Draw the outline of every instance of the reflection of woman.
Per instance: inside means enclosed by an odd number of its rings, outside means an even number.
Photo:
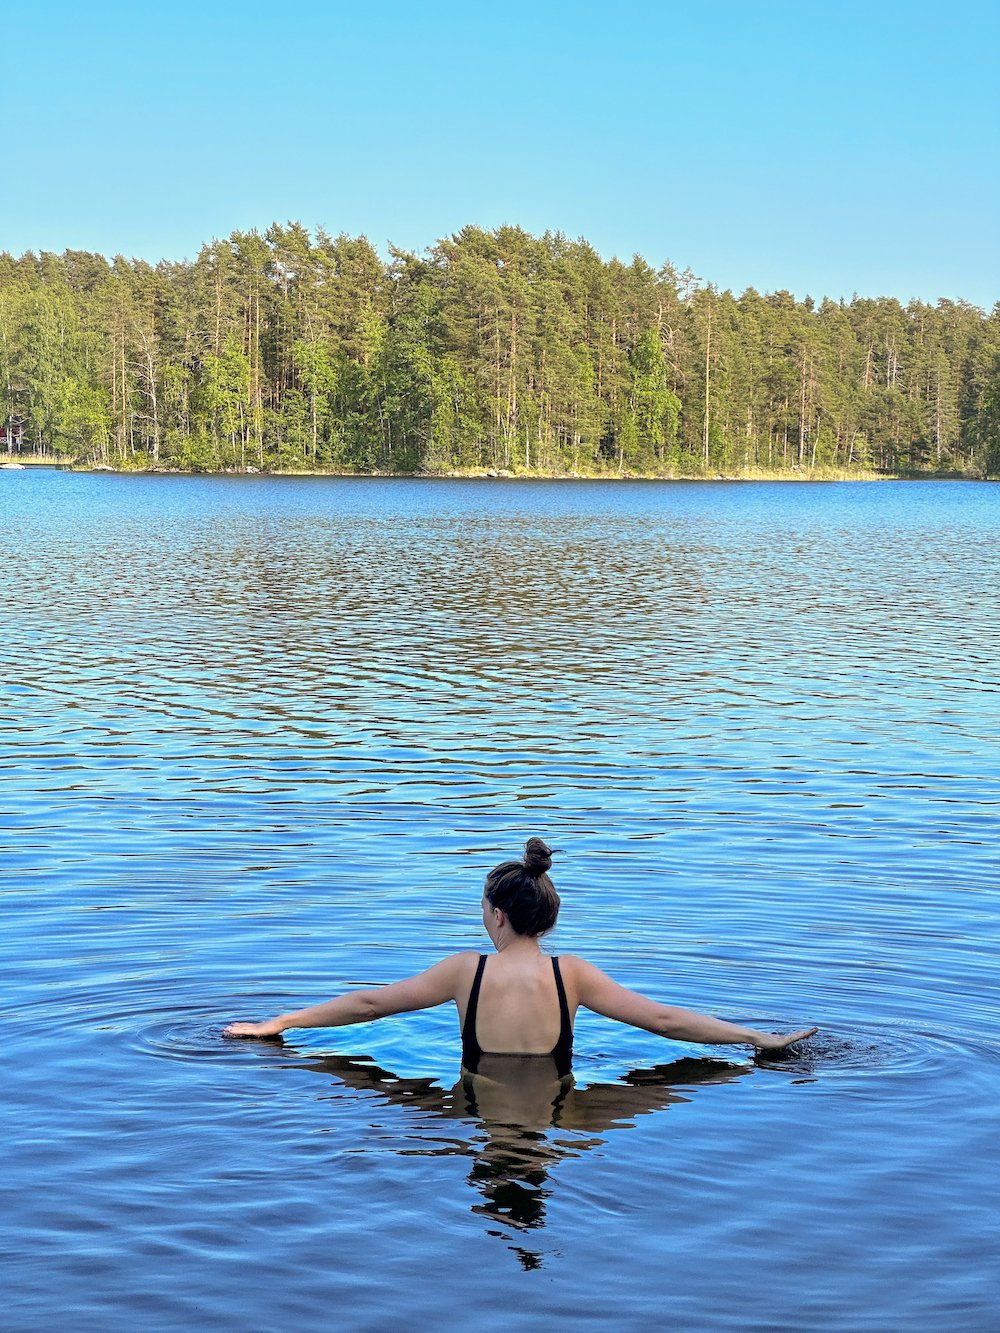
[[[526,1070],[516,1056],[502,1083],[466,1073],[450,1090],[435,1085],[433,1079],[400,1077],[364,1057],[326,1056],[290,1066],[328,1075],[344,1086],[371,1094],[417,1118],[414,1137],[403,1139],[406,1155],[473,1157],[469,1182],[483,1198],[473,1211],[519,1229],[544,1226],[546,1202],[554,1185],[553,1172],[560,1162],[600,1146],[607,1140],[595,1136],[634,1125],[635,1119],[690,1100],[690,1093],[699,1086],[727,1083],[754,1072],[750,1064],[735,1065],[720,1060],[685,1058],[651,1068],[633,1070],[613,1083],[593,1083],[581,1089],[569,1078],[548,1084],[546,1105],[540,1076],[549,1060],[536,1057]],[[449,1124],[445,1137],[438,1137],[433,1126],[438,1119]],[[550,1127],[561,1132],[557,1139],[540,1132]],[[473,1133],[462,1130],[474,1123]]]
[[[557,959],[541,953],[539,938],[556,924],[560,901],[548,873],[552,853],[539,838],[529,839],[522,862],[504,862],[488,874],[482,902],[484,925],[497,952],[490,956],[465,952],[451,956],[417,976],[379,988],[351,992],[326,1003],[256,1023],[234,1023],[225,1029],[227,1036],[277,1036],[288,1028],[343,1026],[454,1002],[462,1025],[463,1071],[477,1082],[477,1101],[493,1097],[502,1116],[503,1085],[516,1084],[522,1091],[535,1086],[540,1117],[551,1123],[552,1086],[569,1077],[572,1056],[572,1023],[578,1006],[670,1039],[710,1044],[743,1043],[770,1050],[783,1048],[814,1033],[815,1027],[784,1035],[765,1033],[654,1001],[621,987],[594,965],[569,954]]]

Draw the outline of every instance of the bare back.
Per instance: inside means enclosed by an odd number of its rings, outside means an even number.
[[[487,959],[481,980],[476,1019],[476,1036],[484,1052],[519,1054],[549,1054],[559,1039],[561,1028],[560,1004],[551,958],[541,952],[516,954],[512,951],[490,955]],[[463,955],[463,982],[456,998],[461,1023],[464,1027],[479,958],[476,954]]]

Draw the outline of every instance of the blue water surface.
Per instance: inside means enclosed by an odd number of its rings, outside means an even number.
[[[87,475],[26,470],[0,478],[2,872],[5,1329],[43,1333],[299,1333],[470,1330],[995,1330],[1000,1302],[996,1220],[1000,1200],[997,864],[1000,487],[978,483],[724,484]],[[581,1012],[573,1096],[549,1128],[529,1130],[471,1110],[454,1091],[459,1053],[455,1015],[442,1008],[358,1028],[290,1033],[286,1044],[225,1041],[221,1027],[409,975],[455,949],[487,948],[478,911],[483,874],[535,833],[553,842],[564,915],[546,947],[583,954],[643,993],[761,1027],[822,1029],[793,1058],[752,1060],[748,1049],[676,1045]]]

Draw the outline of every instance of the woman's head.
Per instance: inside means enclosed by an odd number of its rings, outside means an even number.
[[[556,924],[560,903],[560,899],[547,872],[551,864],[552,852],[541,839],[534,837],[527,841],[522,861],[507,861],[497,866],[487,874],[484,896],[490,907],[502,911],[514,932],[519,935],[538,936],[551,929]]]

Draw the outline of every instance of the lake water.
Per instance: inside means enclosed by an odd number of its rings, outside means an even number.
[[[994,1330],[999,1322],[1000,1034],[996,873],[1000,487],[975,483],[699,484],[84,475],[2,474],[3,910],[5,1327],[20,1333],[528,1330]],[[773,1029],[821,1025],[794,1058],[751,1061],[745,1048],[681,1046],[580,1012],[574,1089],[547,1129],[469,1105],[454,1087],[460,1062],[456,1018],[445,1008],[356,1028],[291,1033],[284,1044],[223,1040],[221,1027],[409,975],[452,950],[488,948],[478,912],[483,873],[537,832],[563,850],[553,869],[564,912],[547,948],[583,954],[649,996]]]

